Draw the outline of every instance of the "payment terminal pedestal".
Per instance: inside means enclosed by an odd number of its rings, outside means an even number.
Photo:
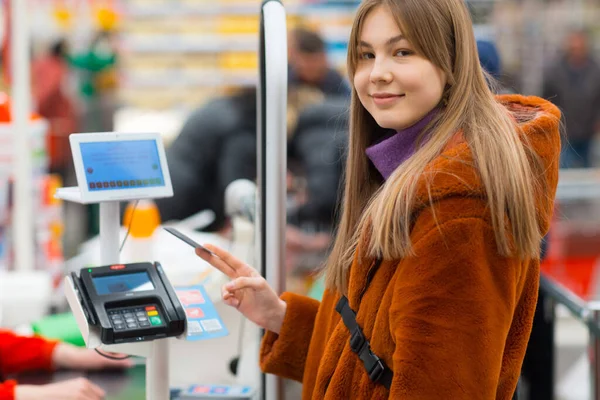
[[[159,134],[86,133],[70,135],[70,139],[78,185],[70,188],[60,188],[54,196],[58,198],[83,204],[100,203],[100,244],[102,272],[91,268],[87,276],[74,277],[70,276],[65,277],[65,293],[87,347],[139,356],[146,358],[146,399],[151,400],[169,400],[169,342],[166,337],[158,339],[142,335],[140,340],[106,343],[106,329],[93,318],[105,319],[111,316],[90,315],[90,304],[85,304],[90,298],[90,287],[95,286],[93,282],[94,276],[109,278],[116,274],[110,274],[110,266],[119,268],[120,226],[119,202],[150,198],[171,197],[173,193],[163,145]],[[129,307],[137,314],[136,308],[143,305],[143,298],[137,296],[144,291],[128,293],[125,288],[113,287],[112,292],[121,293],[113,304],[113,312],[120,312],[124,321]],[[83,280],[87,287],[87,300],[82,292],[86,288],[79,287]],[[140,267],[146,271],[153,271],[147,265]],[[130,297],[135,300],[133,304],[125,300]],[[96,290],[94,295],[108,297],[97,293],[103,291]],[[106,283],[107,290],[111,292],[110,283]],[[161,280],[151,279],[155,285]],[[173,292],[174,302],[179,302]],[[113,285],[124,284],[114,281]],[[183,330],[180,337],[185,337]]]

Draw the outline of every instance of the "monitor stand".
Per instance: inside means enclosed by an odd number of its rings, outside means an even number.
[[[57,189],[55,196],[55,198],[61,199],[67,201],[83,204],[81,197],[81,192],[79,187],[62,187]]]

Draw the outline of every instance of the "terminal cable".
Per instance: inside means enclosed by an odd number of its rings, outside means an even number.
[[[123,248],[130,233],[136,209],[138,205],[139,201],[139,199],[135,201],[131,214],[126,234],[123,240],[119,249],[119,253],[121,252]]]
[[[111,360],[118,361],[125,360],[131,358],[131,356],[129,355],[121,357],[117,357],[109,355],[100,351],[96,348],[94,349],[96,353],[103,357]]]

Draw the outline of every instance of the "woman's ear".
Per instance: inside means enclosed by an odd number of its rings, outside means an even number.
[[[451,80],[450,76],[447,71],[442,70],[440,71],[442,75],[441,78],[444,85],[444,91],[447,91],[452,85],[450,81]]]
[[[451,92],[451,85],[447,83],[446,83],[443,90],[442,95],[441,102],[443,106],[447,106],[448,104]]]
[[[440,78],[444,85],[444,90],[446,90],[451,87],[455,84],[454,76],[453,75],[453,71],[450,69],[443,68],[439,68]]]
[[[448,81],[448,75],[444,68],[436,66],[437,78],[437,82],[439,85],[440,95],[439,104],[445,106],[448,104],[450,93],[451,84]]]

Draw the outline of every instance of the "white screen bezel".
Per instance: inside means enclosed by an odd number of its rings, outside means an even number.
[[[172,197],[173,193],[172,185],[167,163],[166,156],[162,139],[159,133],[126,133],[105,132],[101,133],[85,133],[71,134],[69,138],[74,164],[79,189],[80,189],[82,202],[87,203],[107,201],[136,200],[141,199]],[[149,187],[130,189],[126,189],[95,191],[89,191],[81,153],[80,144],[92,142],[109,142],[134,141],[136,140],[154,140],[157,146],[160,163],[165,185],[161,187]]]

